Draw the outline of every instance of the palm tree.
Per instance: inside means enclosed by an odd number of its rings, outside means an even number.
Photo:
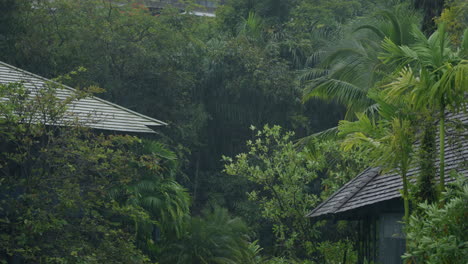
[[[352,148],[357,148],[365,152],[372,158],[374,166],[380,167],[384,170],[397,170],[402,177],[403,187],[404,210],[405,214],[404,220],[408,221],[410,212],[409,195],[409,183],[407,175],[413,160],[413,147],[416,133],[411,109],[407,107],[409,98],[400,97],[400,101],[395,101],[391,103],[387,102],[384,97],[385,93],[381,90],[373,89],[371,97],[379,104],[378,111],[379,117],[370,117],[363,113],[357,114],[358,120],[353,122],[344,120],[339,123],[339,135],[345,137],[342,143],[344,150],[349,150]]]
[[[142,140],[142,143],[137,145],[133,151],[139,154],[142,161],[134,166],[141,178],[127,186],[116,189],[111,192],[111,197],[122,204],[130,205],[134,208],[140,208],[144,210],[145,215],[139,215],[133,220],[135,225],[135,236],[137,246],[152,258],[157,258],[162,247],[161,243],[173,238],[180,238],[185,232],[185,224],[189,216],[190,197],[186,189],[176,182],[174,173],[178,170],[177,165],[176,155],[160,143],[152,140]]]
[[[377,113],[378,106],[375,101],[368,96],[369,91],[391,73],[394,69],[382,63],[378,55],[382,52],[382,42],[386,37],[397,43],[408,44],[414,42],[414,38],[407,29],[420,24],[420,17],[407,4],[397,5],[392,11],[379,11],[371,21],[359,26],[353,26],[351,32],[346,33],[350,29],[345,29],[340,38],[331,40],[328,44],[329,48],[311,55],[308,60],[309,67],[300,71],[299,79],[304,84],[303,101],[318,98],[328,101],[335,101],[347,107],[346,119],[353,119],[356,113],[365,111],[369,116]],[[338,131],[336,126],[331,128],[303,138],[298,141],[298,145],[305,145],[313,138],[336,138]]]
[[[413,42],[413,37],[404,29],[418,24],[419,17],[411,11],[403,11],[401,7],[395,11],[382,11],[377,14],[380,19],[373,21],[375,25],[367,24],[355,28],[352,36],[344,36],[343,40],[337,45],[333,43],[330,50],[321,54],[314,54],[309,61],[313,62],[321,61],[301,72],[300,79],[305,85],[303,100],[306,101],[315,97],[327,100],[334,100],[346,106],[348,110],[347,117],[352,117],[354,113],[360,112],[365,110],[372,111],[376,110],[375,102],[368,97],[369,90],[382,80],[392,69],[383,64],[379,57],[380,52],[382,52],[381,42],[386,38],[391,39],[394,43],[407,44]],[[364,33],[373,32],[370,34]]]
[[[388,38],[384,40],[383,47],[386,53],[381,56],[385,63],[393,65],[397,68],[396,74],[402,77],[389,88],[387,98],[391,100],[396,100],[404,94],[410,94],[413,103],[419,110],[426,109],[437,111],[439,116],[440,176],[439,191],[443,192],[445,184],[445,123],[446,110],[457,112],[466,109],[467,105],[466,93],[468,92],[468,29],[465,32],[461,47],[457,50],[453,50],[450,46],[443,23],[430,37],[426,37],[418,28],[413,27],[412,32],[416,39],[416,43],[412,45],[399,45]]]

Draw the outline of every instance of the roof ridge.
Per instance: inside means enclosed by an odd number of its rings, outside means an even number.
[[[167,125],[167,123],[145,115],[139,113],[119,105],[100,98],[96,96],[90,96],[91,98],[101,102],[108,105],[115,107],[138,116],[153,122],[159,123],[161,125]],[[76,89],[66,85],[58,82],[38,75],[22,69],[6,63],[0,60],[0,64],[13,69],[22,73],[47,82],[51,82],[59,85],[66,89],[74,91],[76,91]]]
[[[333,212],[337,211],[353,197],[361,190],[373,179],[380,174],[381,169],[378,167],[370,167],[366,172],[372,171],[373,173],[370,174],[365,177],[364,178],[353,190],[353,191],[346,195],[333,207],[332,208]],[[365,176],[364,172],[360,174]],[[359,176],[355,178],[359,178]]]
[[[351,180],[349,181],[336,191],[329,197],[325,200],[319,204],[319,205],[306,215],[306,217],[310,217],[317,211],[325,205],[328,201],[332,199],[339,194],[342,190],[346,188],[353,183],[359,179],[361,175],[363,175],[372,169],[374,168],[372,167],[368,167]],[[333,210],[334,208],[332,208],[333,212],[337,210]]]

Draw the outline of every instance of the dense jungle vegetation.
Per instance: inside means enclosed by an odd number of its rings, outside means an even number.
[[[0,0],[0,60],[47,78],[62,76],[61,81],[79,90],[78,99],[100,90],[97,96],[168,123],[167,127],[157,129],[157,135],[123,135],[116,133],[97,133],[81,127],[48,126],[63,117],[67,105],[54,97],[55,87],[50,87],[32,101],[22,84],[0,85],[1,105],[0,133],[2,150],[0,164],[0,263],[271,263],[358,263],[355,222],[314,220],[304,216],[367,166],[379,166],[386,170],[397,170],[403,178],[404,219],[408,240],[406,258],[407,263],[464,263],[468,257],[467,216],[468,189],[466,182],[450,188],[438,183],[450,176],[440,172],[440,181],[436,180],[435,154],[440,155],[439,167],[444,168],[444,149],[434,150],[443,141],[447,127],[443,111],[466,112],[468,84],[468,2],[460,0],[229,0],[217,9],[215,17],[201,17],[189,14],[197,5],[189,0],[186,13],[169,7],[155,13],[136,1],[78,0]],[[406,174],[415,163],[422,168],[416,184],[410,184]],[[25,122],[44,109],[52,116],[38,125]],[[459,126],[460,134],[466,136],[466,126]],[[444,232],[434,228],[447,222]],[[418,150],[413,146],[415,141],[423,142]]]

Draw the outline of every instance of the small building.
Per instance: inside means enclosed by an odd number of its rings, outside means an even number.
[[[364,259],[383,264],[393,264],[402,263],[401,257],[405,250],[405,240],[402,225],[404,210],[403,202],[400,191],[403,187],[402,180],[399,174],[392,172],[383,174],[379,168],[368,168],[347,183],[309,213],[307,216],[313,218],[329,218],[339,220],[353,220],[359,222],[359,242],[357,246],[359,263],[363,263]],[[460,114],[447,114],[448,122],[452,124],[451,128],[447,129],[448,136],[445,143],[446,148],[445,159],[445,175],[449,175],[452,170],[468,177],[468,142],[466,128],[462,132],[454,126],[468,125],[468,116],[465,112]],[[408,172],[409,179],[414,182],[419,172],[419,168],[415,167]],[[436,160],[436,165],[440,161]]]
[[[94,96],[90,96],[70,103],[66,113],[69,118],[78,118],[79,124],[94,129],[99,130],[112,131],[122,133],[156,133],[154,129],[161,126],[167,125],[165,122],[146,116],[126,108]],[[53,81],[18,68],[0,61],[0,83],[5,84],[19,82],[34,95],[48,83]],[[64,85],[59,85],[56,96],[63,100],[70,97],[75,93],[75,89]]]

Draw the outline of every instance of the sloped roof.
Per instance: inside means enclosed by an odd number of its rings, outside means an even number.
[[[316,217],[343,213],[355,209],[385,201],[401,197],[400,191],[403,187],[402,179],[398,173],[392,172],[382,174],[380,168],[368,168],[355,177],[355,178],[347,183],[327,199],[306,215],[309,217]],[[445,169],[446,175],[453,170],[457,171],[463,175],[468,176],[468,144],[467,135],[457,136],[458,140],[454,144],[449,136],[445,142]],[[452,121],[457,120],[464,124],[468,124],[468,115],[464,113],[455,115],[450,113],[447,118]],[[408,171],[408,176],[413,182],[420,171],[419,168],[416,167]],[[448,129],[447,134],[453,133],[455,129]],[[437,166],[439,162],[437,158],[436,162]]]
[[[70,116],[77,117],[82,125],[90,128],[126,132],[149,133],[156,133],[151,127],[166,125],[166,123],[158,120],[138,113],[118,105],[96,97],[92,96],[71,102],[67,112]],[[21,82],[33,95],[47,83],[52,81],[0,61],[0,83],[6,83]],[[75,89],[61,84],[62,88],[57,90],[57,96],[60,100],[74,95]]]

